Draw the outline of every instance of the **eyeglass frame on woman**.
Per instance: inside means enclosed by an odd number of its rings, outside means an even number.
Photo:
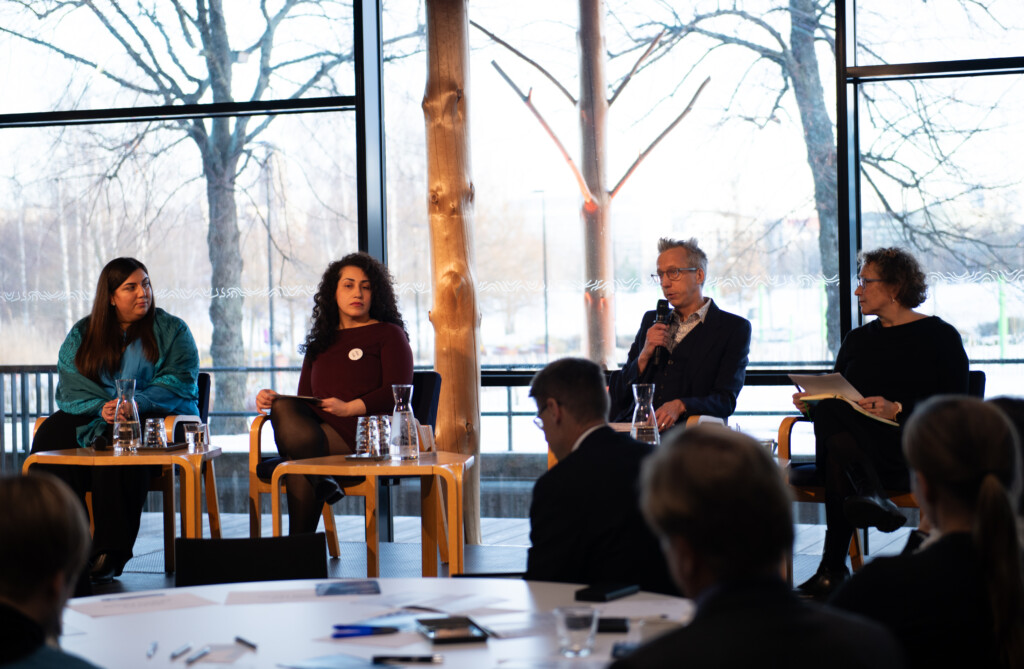
[[[857,281],[857,285],[861,288],[865,288],[867,284],[878,282],[884,282],[884,279],[875,279],[858,276]]]
[[[700,268],[694,267],[685,267],[683,268],[670,268],[664,272],[660,271],[650,275],[651,279],[659,283],[661,282],[664,276],[668,276],[671,281],[675,281],[679,280],[684,272],[696,272]]]

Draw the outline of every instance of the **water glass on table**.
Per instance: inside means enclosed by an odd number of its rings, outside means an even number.
[[[166,434],[164,420],[159,418],[147,418],[145,422],[143,445],[148,448],[166,448]]]
[[[184,424],[184,436],[190,452],[201,452],[203,449],[203,438],[201,428],[204,427],[202,423],[189,422]]]
[[[584,657],[590,654],[593,648],[599,616],[598,610],[592,607],[578,606],[560,607],[554,609],[560,653],[566,657]]]

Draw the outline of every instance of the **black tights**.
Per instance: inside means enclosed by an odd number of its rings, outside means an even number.
[[[843,500],[854,494],[877,494],[884,496],[885,487],[905,489],[909,486],[909,476],[900,445],[900,430],[861,415],[840,399],[819,402],[814,413],[817,470],[824,476],[825,491],[826,533],[821,564],[833,570],[843,569],[854,529],[843,511]]]
[[[287,460],[297,460],[351,452],[350,448],[334,429],[325,423],[305,401],[292,398],[279,397],[273,403],[270,415],[279,454]],[[326,489],[321,483],[323,476],[288,476],[286,484],[289,521],[289,534],[311,533],[316,531],[321,510],[330,487]]]

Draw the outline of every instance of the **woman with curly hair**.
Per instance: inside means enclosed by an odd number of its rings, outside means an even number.
[[[322,278],[315,296],[311,329],[299,351],[304,354],[297,395],[320,398],[317,405],[293,397],[281,396],[269,389],[260,390],[256,399],[257,409],[262,413],[269,411],[278,451],[283,458],[291,460],[352,453],[357,416],[391,413],[393,406],[392,385],[412,383],[413,358],[403,320],[398,310],[390,274],[384,265],[366,253],[351,253],[329,265]],[[289,478],[287,489],[290,534],[315,532],[323,502],[336,502],[342,494],[336,479],[329,477],[294,477]]]
[[[900,444],[902,426],[921,402],[936,394],[965,394],[968,389],[968,360],[958,331],[942,319],[914,311],[926,299],[926,280],[915,257],[900,248],[881,248],[861,254],[859,275],[855,292],[862,314],[878,318],[850,332],[842,343],[834,366],[864,397],[858,403],[864,411],[888,423],[864,415],[840,399],[821,400],[809,413],[814,423],[816,472],[825,488],[826,531],[822,561],[815,575],[797,588],[806,596],[823,600],[850,576],[844,562],[855,528],[875,527],[884,532],[894,532],[907,520],[884,492],[888,489],[909,490],[909,474]],[[809,409],[802,392],[792,395],[795,406],[806,414]]]

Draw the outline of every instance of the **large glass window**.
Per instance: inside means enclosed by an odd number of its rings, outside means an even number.
[[[715,10],[714,3],[684,12],[656,0],[608,1],[600,54],[607,81],[600,95],[612,101],[603,131],[607,146],[600,160],[608,192],[623,183],[608,207],[608,234],[611,240],[615,343],[611,364],[623,363],[641,317],[662,295],[652,281],[658,237],[696,237],[711,259],[706,291],[723,307],[754,322],[753,361],[758,364],[803,364],[830,360],[838,341],[835,185],[834,58],[826,40],[835,29],[827,13],[814,26],[814,42],[792,46],[790,12],[759,4],[748,13]],[[576,178],[551,136],[557,137],[580,172],[585,172],[580,125],[580,58],[577,51],[578,9],[576,3],[482,1],[470,3],[470,122],[475,194],[474,228],[483,366],[538,365],[564,355],[586,355],[584,258],[597,233],[580,216],[584,199]],[[388,148],[389,260],[402,286],[402,308],[421,322],[430,303],[423,134],[422,96],[425,56],[418,54],[385,63]],[[409,32],[417,22],[416,3],[388,0],[384,38]],[[432,356],[429,326],[414,344],[419,362]],[[711,77],[688,113],[659,143],[654,140],[683,113],[706,77]],[[516,84],[551,128],[550,135],[508,82]],[[638,155],[650,148],[648,156],[630,173]]]
[[[1021,41],[1024,37],[1024,6],[1018,2],[976,2],[972,0],[933,0],[929,2],[893,2],[889,0],[856,0],[857,65],[877,65],[887,63],[910,63],[1021,56]]]

